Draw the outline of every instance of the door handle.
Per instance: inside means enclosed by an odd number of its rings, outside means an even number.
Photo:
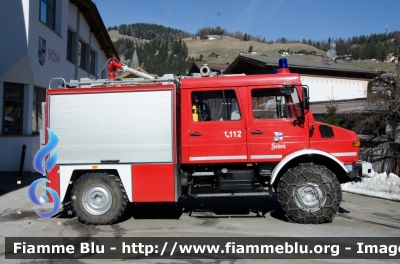
[[[257,130],[256,131],[252,131],[251,134],[255,135],[256,134],[263,134],[263,131]]]
[[[190,136],[193,136],[191,137],[196,136],[202,136],[202,134],[198,132],[193,132],[195,133],[190,133]]]

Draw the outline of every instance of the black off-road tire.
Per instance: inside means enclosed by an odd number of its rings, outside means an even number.
[[[278,200],[288,220],[291,222],[307,224],[314,224],[331,223],[339,208],[342,198],[342,194],[340,184],[335,175],[328,169],[322,165],[310,163],[302,163],[290,169],[283,175],[278,184],[277,191]]]
[[[105,173],[87,173],[78,179],[72,188],[71,199],[72,209],[78,217],[79,221],[85,224],[93,224],[100,225],[113,224],[121,218],[125,212],[128,204],[128,199],[124,188],[120,178],[116,176]]]

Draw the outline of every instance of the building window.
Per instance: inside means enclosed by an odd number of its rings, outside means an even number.
[[[85,44],[81,41],[79,41],[78,52],[78,66],[83,69],[86,69],[85,60],[86,62],[86,44]]]
[[[95,60],[96,54],[95,52],[91,50],[90,53],[89,61],[90,67],[89,71],[91,73],[89,74],[95,75]]]
[[[43,129],[42,124],[42,110],[41,103],[46,101],[45,100],[46,89],[38,87],[34,87],[33,100],[32,122],[32,133],[39,133],[41,128],[42,129]]]
[[[73,32],[72,33],[69,29],[68,31],[67,36],[67,60],[71,62],[73,62]]]
[[[23,102],[23,94],[24,86],[23,84],[9,83],[4,83],[4,89],[3,114],[4,112],[3,121],[3,134],[22,134],[22,118],[23,108],[22,110]]]
[[[55,4],[55,0],[41,0],[40,3],[40,20],[54,30],[55,30],[55,15],[56,9]]]

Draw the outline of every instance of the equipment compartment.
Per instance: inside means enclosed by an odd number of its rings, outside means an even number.
[[[230,170],[226,173],[222,173],[220,169],[218,172],[217,170],[217,186],[218,190],[223,191],[247,190],[251,190],[255,188],[254,175],[254,171],[252,170]]]

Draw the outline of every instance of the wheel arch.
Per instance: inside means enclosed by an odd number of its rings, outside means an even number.
[[[271,176],[271,182],[275,190],[280,179],[283,175],[288,169],[297,165],[296,164],[313,162],[314,163],[323,165],[334,173],[338,179],[340,183],[346,182],[348,179],[348,171],[344,165],[334,156],[326,152],[318,150],[311,149],[301,150],[290,154],[283,159],[274,169]]]
[[[72,189],[74,183],[83,175],[87,173],[97,173],[95,172],[107,173],[111,175],[114,175],[120,178],[124,187],[129,200],[131,203],[133,198],[132,189],[132,170],[130,164],[108,164],[106,165],[101,164],[97,165],[94,165],[98,168],[94,169],[92,165],[76,165],[72,166],[68,165],[60,165],[59,171],[60,193],[60,200],[64,203],[70,201],[70,196]]]
[[[66,203],[70,201],[71,193],[73,186],[79,178],[88,173],[106,173],[120,177],[118,170],[114,169],[102,169],[98,170],[88,169],[75,169],[74,171],[73,169],[71,176],[69,180],[67,189],[62,200],[62,203]]]

